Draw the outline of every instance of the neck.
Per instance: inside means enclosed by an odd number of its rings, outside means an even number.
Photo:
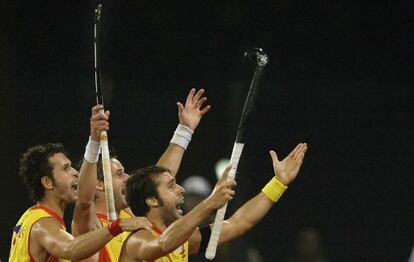
[[[149,221],[154,225],[160,230],[163,231],[168,227],[159,214],[155,214],[155,212],[154,211],[150,211],[145,217],[146,217],[148,221]]]
[[[63,218],[64,214],[64,211],[66,207],[66,203],[63,202],[53,198],[46,196],[41,200],[36,203],[39,205],[40,205],[44,206],[52,210],[58,215]]]

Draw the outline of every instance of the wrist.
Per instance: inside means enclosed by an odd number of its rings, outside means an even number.
[[[170,142],[171,143],[175,144],[181,147],[185,150],[187,149],[189,143],[190,143],[194,130],[193,130],[190,128],[181,124],[178,124],[177,129],[176,129],[172,138]]]
[[[84,159],[90,163],[94,163],[98,162],[100,150],[100,143],[97,141],[92,140],[91,136],[90,138],[89,136],[89,140],[85,148]]]
[[[272,202],[276,203],[283,194],[287,188],[287,186],[286,186],[279,181],[276,177],[273,177],[266,185],[262,190],[262,191]]]
[[[113,237],[115,237],[121,233],[123,232],[123,231],[120,225],[120,219],[117,219],[113,221],[109,224],[108,229],[110,233]]]

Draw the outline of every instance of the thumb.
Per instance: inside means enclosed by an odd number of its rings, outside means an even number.
[[[275,151],[274,150],[270,150],[269,152],[273,162],[279,162],[278,156],[277,155]]]
[[[184,106],[179,102],[176,103],[178,108],[178,112],[179,114],[184,110]]]
[[[229,164],[224,171],[219,181],[219,182],[223,181],[227,181],[228,176],[231,169],[232,169],[232,165],[230,164]]]

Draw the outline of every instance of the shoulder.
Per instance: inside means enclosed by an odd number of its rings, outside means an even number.
[[[146,244],[148,244],[150,240],[154,239],[156,236],[153,235],[149,230],[145,229],[140,229],[138,230],[130,233],[128,237],[125,239],[123,247],[122,256],[137,259],[139,258],[142,251],[146,249]]]
[[[43,217],[45,218],[40,218],[38,221],[34,223],[31,230],[30,237],[34,240],[40,241],[45,239],[47,237],[53,236],[59,234],[63,231],[61,223],[52,217]]]
[[[138,229],[138,230],[131,233],[126,240],[127,246],[129,245],[135,247],[136,247],[137,243],[139,245],[149,240],[156,238],[149,230],[145,229]]]
[[[62,228],[62,227],[61,223],[52,217],[42,217],[44,218],[40,218],[37,222],[34,223],[32,228],[32,232],[43,231],[57,230],[61,230]]]

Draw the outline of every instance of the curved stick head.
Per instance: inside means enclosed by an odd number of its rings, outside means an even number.
[[[249,49],[249,50],[245,52],[244,57],[246,57],[248,59],[256,62],[257,66],[262,67],[263,67],[268,63],[269,59],[267,55],[263,49],[255,47],[256,48]]]
[[[94,12],[95,22],[96,23],[100,22],[102,14],[102,4],[98,4]]]

